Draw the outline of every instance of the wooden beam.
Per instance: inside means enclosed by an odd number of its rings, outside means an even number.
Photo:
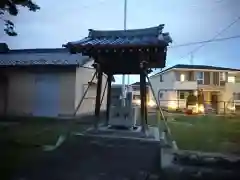
[[[140,75],[140,88],[141,104],[141,122],[142,130],[145,134],[146,127],[145,120],[145,105],[144,90],[145,92],[144,87],[145,89],[144,83],[145,75],[143,71]],[[145,83],[146,85],[146,81],[145,79]]]
[[[111,99],[111,89],[112,75],[110,74],[108,74],[107,81],[108,85],[107,96],[107,104],[106,119],[106,124],[107,126],[110,118],[110,113]]]
[[[98,117],[99,117],[100,113],[101,100],[101,96],[102,82],[102,78],[103,74],[100,68],[98,69],[97,78],[97,90],[96,97],[95,112],[95,116]]]
[[[147,125],[147,118],[148,114],[147,105],[147,91],[146,80],[146,76],[144,76],[144,100],[145,104],[144,102],[144,107],[145,113],[144,111],[145,115],[145,125]]]

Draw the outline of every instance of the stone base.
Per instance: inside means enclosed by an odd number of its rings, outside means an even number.
[[[142,131],[140,126],[136,126],[135,128],[124,129],[120,129],[112,126],[100,126],[102,127],[98,127],[98,129],[90,128],[86,131],[85,130],[85,134],[92,135],[104,136],[111,137],[125,138],[136,139],[136,138],[139,139],[147,140],[160,141],[159,131],[157,127],[148,127],[147,131],[145,133],[143,132]]]
[[[110,111],[110,116],[109,125],[115,126],[119,126],[132,127],[136,125],[136,121],[138,118],[139,112],[139,108],[137,107],[127,107],[129,106],[124,107],[120,106],[115,106],[117,107],[112,107]]]
[[[81,133],[73,135],[71,139],[72,143],[70,144],[75,144],[73,149],[77,152],[78,156],[83,157],[87,160],[83,161],[78,161],[84,164],[80,167],[82,167],[82,172],[89,172],[89,168],[91,174],[98,174],[103,173],[107,175],[113,175],[118,174],[127,177],[126,179],[133,179],[139,180],[142,179],[146,179],[146,177],[138,176],[140,174],[138,173],[149,176],[152,174],[158,174],[161,166],[161,155],[162,141],[159,141],[152,138],[143,137],[139,137],[140,132],[133,132],[137,135],[133,135],[133,133],[126,133],[115,130],[115,133],[109,133],[114,131],[112,130],[107,130],[103,126],[100,130],[96,131],[94,129],[90,129],[86,132],[82,134]],[[81,147],[77,147],[77,144],[81,145]],[[118,179],[124,179],[126,178],[115,178]],[[78,171],[78,175],[82,173]],[[107,180],[107,178],[102,178]],[[111,179],[116,179],[112,177]]]

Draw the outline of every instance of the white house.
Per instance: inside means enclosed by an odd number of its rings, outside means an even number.
[[[220,67],[209,66],[201,65],[187,65],[179,64],[164,70],[151,76],[150,79],[152,86],[161,106],[174,109],[180,108],[181,109],[186,107],[186,98],[191,90],[195,95],[198,89],[202,89],[204,93],[204,97],[205,103],[220,112],[235,109],[239,109],[240,101],[240,69],[236,69]]]

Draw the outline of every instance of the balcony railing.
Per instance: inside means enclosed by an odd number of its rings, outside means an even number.
[[[198,86],[197,85],[197,81],[176,81],[175,80],[173,89],[180,90],[187,90],[185,89],[190,90],[196,90]]]

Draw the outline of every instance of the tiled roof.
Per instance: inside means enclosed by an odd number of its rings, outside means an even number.
[[[153,76],[163,73],[172,69],[192,69],[207,70],[217,70],[222,71],[220,70],[225,71],[240,71],[240,69],[231,68],[223,67],[214,66],[202,65],[190,65],[182,64],[179,64],[175,65],[160,72],[153,75],[151,76]]]
[[[27,49],[11,50],[7,52],[9,53],[0,53],[0,66],[14,66],[45,65],[66,65],[82,65],[86,63],[89,59],[89,57],[83,56],[80,54],[70,54],[67,49],[63,48],[56,48],[54,49]]]
[[[129,30],[107,31],[99,31],[90,29],[88,37],[85,38],[79,41],[71,42],[70,42],[63,46],[67,47],[82,46],[80,47],[93,46],[137,46],[156,45],[160,45],[167,46],[172,40],[168,33],[162,33],[162,31],[164,27],[164,25],[158,25],[160,26],[149,28],[141,29]]]
[[[69,52],[68,49],[64,48],[36,48],[34,49],[13,49],[8,52],[8,53],[13,54],[30,53],[50,53],[65,52]]]

